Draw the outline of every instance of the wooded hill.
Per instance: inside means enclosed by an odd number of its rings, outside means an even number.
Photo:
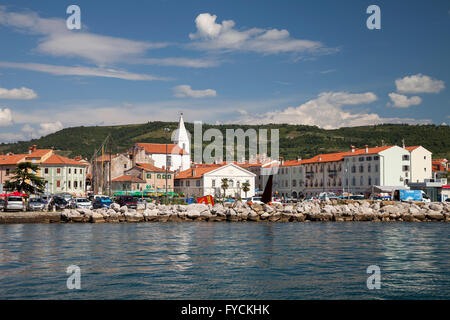
[[[348,127],[330,130],[321,129],[315,126],[276,124],[260,125],[211,125],[203,124],[203,132],[210,128],[219,129],[225,138],[226,129],[240,129],[246,130],[252,128],[256,130],[263,129],[279,129],[280,143],[280,155],[287,159],[308,158],[320,153],[348,151],[352,144],[361,149],[366,143],[369,147],[395,144],[401,146],[403,138],[407,146],[422,145],[433,153],[433,158],[439,158],[444,157],[450,160],[450,126],[424,125],[389,124],[355,127]],[[109,126],[75,127],[67,128],[41,138],[23,142],[0,144],[0,152],[26,153],[30,145],[36,144],[40,148],[54,148],[57,153],[70,157],[81,155],[86,158],[91,159],[95,149],[99,148],[107,136],[111,134],[113,153],[122,152],[128,149],[136,142],[170,143],[170,134],[166,133],[164,128],[168,128],[172,131],[177,129],[177,122],[158,122],[139,124]],[[194,123],[186,123],[186,128],[192,135],[194,131]],[[204,147],[211,142],[203,142]]]

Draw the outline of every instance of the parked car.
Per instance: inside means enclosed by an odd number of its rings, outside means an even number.
[[[121,206],[126,206],[129,208],[137,209],[137,198],[132,196],[120,196],[116,198],[116,203],[117,203]]]
[[[71,203],[71,208],[78,209],[93,209],[93,205],[91,201],[90,201],[86,198],[74,198]]]
[[[6,196],[5,207],[4,211],[25,211],[25,205],[24,201],[22,197],[14,196],[8,196],[7,198]]]
[[[61,198],[67,201],[68,202],[70,202],[73,198],[73,196],[71,194],[67,193],[60,193],[62,194],[57,194],[56,197]]]
[[[50,201],[49,206],[51,208],[55,207],[57,211],[58,210],[62,210],[65,209],[69,207],[69,203],[63,198],[57,197],[55,197]]]
[[[104,208],[104,207],[109,208],[113,202],[112,201],[109,197],[105,196],[97,196],[92,203],[92,205],[93,209]]]
[[[262,197],[249,197],[244,199],[248,202],[260,204],[265,204],[262,201]]]
[[[340,198],[333,192],[323,192],[319,194],[319,199],[322,200],[336,200]]]
[[[2,199],[0,199],[0,211],[4,210],[5,206],[5,204],[6,200]]]
[[[46,205],[42,199],[38,198],[33,198],[31,199],[30,199],[27,206],[27,210],[30,211],[42,211]]]

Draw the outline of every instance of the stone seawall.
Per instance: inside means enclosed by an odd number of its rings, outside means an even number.
[[[103,223],[108,222],[112,223],[127,222],[177,222],[202,221],[209,222],[220,221],[243,222],[290,222],[333,221],[339,222],[350,221],[380,221],[439,222],[450,222],[450,203],[407,203],[387,201],[378,202],[364,201],[349,201],[335,202],[329,202],[314,203],[310,202],[291,205],[264,205],[254,204],[250,206],[246,203],[238,202],[234,204],[218,204],[214,206],[201,204],[179,205],[164,205],[146,204],[146,208],[130,209],[114,204],[108,209],[67,209],[61,212],[0,212],[0,224],[41,223]]]

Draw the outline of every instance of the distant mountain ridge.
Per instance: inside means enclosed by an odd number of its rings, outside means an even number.
[[[445,158],[450,159],[450,126],[442,125],[422,125],[388,124],[354,127],[347,127],[330,130],[322,129],[314,126],[278,124],[258,125],[239,125],[235,124],[223,125],[215,125],[203,124],[203,132],[210,128],[220,129],[225,138],[225,129],[240,129],[246,130],[252,128],[258,132],[258,129],[279,129],[280,143],[280,155],[287,159],[308,158],[321,153],[348,151],[352,144],[361,149],[366,144],[370,146],[393,145],[401,146],[403,138],[406,146],[421,145],[433,152],[433,158]],[[29,146],[35,144],[40,148],[54,148],[59,154],[70,157],[80,155],[89,159],[93,156],[94,150],[99,148],[107,136],[111,134],[113,145],[113,153],[122,152],[128,149],[136,142],[170,143],[170,134],[163,129],[169,128],[172,133],[177,127],[178,122],[165,122],[158,121],[142,124],[137,124],[110,126],[70,127],[41,138],[23,142],[0,144],[0,152],[26,153]],[[185,123],[187,129],[192,135],[194,131],[194,123]],[[190,148],[194,147],[194,138]],[[203,142],[204,146],[211,142]]]

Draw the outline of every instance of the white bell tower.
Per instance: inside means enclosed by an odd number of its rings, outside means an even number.
[[[189,135],[185,127],[183,117],[183,112],[182,114],[181,112],[179,121],[178,128],[175,133],[174,137],[173,142],[177,145],[187,153],[186,155],[182,155],[182,161],[181,170],[185,170],[190,168],[190,161],[191,157],[190,152],[190,140]]]

